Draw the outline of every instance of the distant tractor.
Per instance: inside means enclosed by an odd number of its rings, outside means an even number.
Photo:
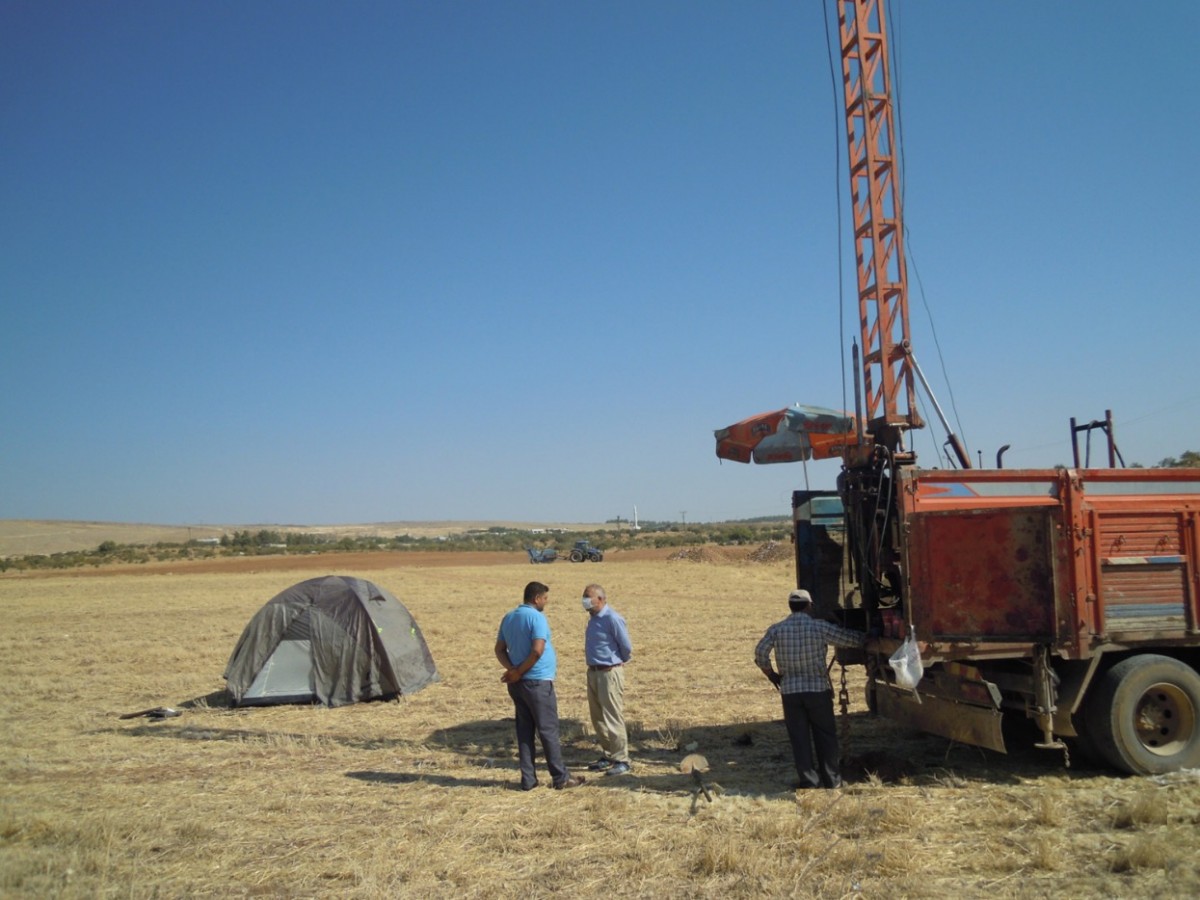
[[[595,547],[587,540],[577,540],[569,556],[570,561],[578,563],[587,561],[596,562],[603,562],[603,551]]]
[[[551,563],[557,560],[558,556],[556,548],[546,548],[542,549],[526,548],[529,555],[530,563],[534,564],[545,563]]]

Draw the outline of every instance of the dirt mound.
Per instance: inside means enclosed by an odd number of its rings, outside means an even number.
[[[769,541],[751,552],[747,557],[748,561],[756,563],[773,563],[792,560],[792,549],[790,545],[775,541]]]
[[[673,561],[683,561],[714,564],[755,563],[774,563],[792,560],[792,551],[789,544],[774,541],[770,541],[747,552],[740,548],[708,545],[680,548],[671,552],[667,559]]]
[[[712,547],[679,547],[679,550],[674,551],[666,558],[676,562],[682,560],[687,563],[712,563],[716,562]]]

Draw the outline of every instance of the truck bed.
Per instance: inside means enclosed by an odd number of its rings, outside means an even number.
[[[914,468],[901,472],[897,505],[906,576],[904,621],[915,628],[930,661],[1027,656],[1032,645],[1048,645],[1062,658],[1085,659],[1100,647],[1170,642],[1193,643],[1198,635],[1200,470],[1174,469],[926,470]]]

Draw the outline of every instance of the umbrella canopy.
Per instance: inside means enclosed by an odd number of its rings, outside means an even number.
[[[830,409],[798,404],[784,409],[760,414],[716,431],[716,454],[719,458],[746,463],[753,462],[761,464],[831,458],[841,455],[845,447],[857,443],[856,424],[854,415]]]

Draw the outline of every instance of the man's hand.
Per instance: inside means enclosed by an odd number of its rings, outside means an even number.
[[[773,670],[769,671],[764,670],[764,673],[770,682],[777,688],[780,686],[782,680],[782,676]]]
[[[520,681],[520,676],[517,672],[517,668],[510,668],[505,670],[500,679],[501,683],[510,684]]]

